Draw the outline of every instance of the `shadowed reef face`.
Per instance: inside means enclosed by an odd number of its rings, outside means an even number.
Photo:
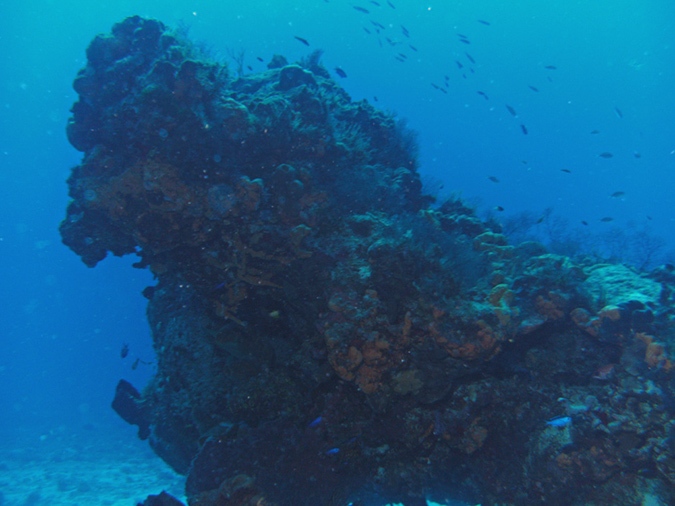
[[[157,361],[157,374],[140,394],[127,385],[123,417],[140,426],[156,453],[187,478],[189,503],[201,505],[399,503],[410,505],[453,497],[490,503],[570,504],[569,498],[628,505],[649,492],[671,501],[675,473],[671,352],[673,331],[670,314],[672,274],[662,269],[645,278],[622,266],[578,265],[535,244],[509,245],[496,226],[483,223],[459,200],[435,206],[421,191],[414,136],[395,118],[349,97],[329,76],[315,56],[293,65],[277,55],[263,73],[232,77],[225,65],[208,60],[187,40],[154,20],[133,17],[115,25],[110,34],[96,36],[87,50],[88,63],[73,82],[79,97],[68,125],[68,138],[84,156],[68,180],[71,202],[61,226],[63,241],[91,267],[108,255],[137,254],[139,268],[150,268],[158,284],[145,290]],[[569,422],[545,423],[556,416],[569,416]]]

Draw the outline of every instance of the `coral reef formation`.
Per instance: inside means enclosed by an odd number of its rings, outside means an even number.
[[[63,241],[91,267],[108,255],[137,254],[137,267],[150,269],[158,282],[145,290],[158,370],[142,393],[123,383],[117,405],[129,422],[137,424],[157,454],[186,477],[190,505],[329,505],[402,503],[409,506],[450,498],[514,505],[635,504],[645,499],[675,503],[675,400],[671,358],[673,351],[673,268],[660,268],[648,277],[617,265],[576,265],[570,258],[549,254],[535,242],[510,246],[495,223],[484,223],[458,199],[438,205],[422,193],[413,135],[395,118],[349,96],[331,79],[315,53],[295,65],[276,55],[265,72],[232,77],[224,64],[208,60],[189,41],[154,20],[133,17],[115,25],[111,34],[96,36],[87,50],[88,63],[73,82],[78,95],[67,130],[71,143],[85,155],[68,180],[71,200],[61,227]]]

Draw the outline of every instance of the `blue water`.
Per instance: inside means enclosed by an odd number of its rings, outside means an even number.
[[[65,126],[75,95],[70,82],[85,63],[85,48],[91,39],[128,15],[154,16],[170,26],[188,25],[193,39],[202,40],[223,60],[242,50],[254,71],[266,68],[257,60],[279,52],[293,61],[321,47],[326,68],[342,67],[348,76],[339,80],[351,96],[397,112],[419,133],[421,171],[430,190],[441,193],[458,192],[485,213],[504,220],[529,210],[531,218],[549,217],[527,231],[547,241],[558,233],[577,237],[584,248],[611,250],[607,239],[623,235],[628,244],[657,245],[658,260],[675,259],[675,231],[672,192],[675,187],[675,49],[675,7],[671,0],[595,0],[591,2],[393,0],[394,10],[385,1],[307,0],[234,1],[120,0],[99,5],[85,0],[4,0],[0,9],[0,270],[0,382],[2,453],[51,438],[58,444],[58,436],[90,441],[133,440],[135,434],[108,408],[116,383],[121,376],[140,386],[152,375],[152,365],[131,366],[136,359],[152,362],[152,348],[140,291],[152,281],[149,273],[131,268],[132,259],[109,258],[91,270],[61,244],[57,229],[68,201],[65,180],[80,156],[66,141]],[[122,360],[120,350],[128,342],[130,355]],[[379,35],[372,20],[386,27]],[[312,47],[301,44],[294,36],[305,38]],[[371,14],[360,13],[353,6],[365,7]]]

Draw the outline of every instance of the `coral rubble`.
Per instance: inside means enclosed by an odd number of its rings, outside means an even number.
[[[131,17],[114,26],[111,34],[96,36],[87,50],[88,63],[73,82],[78,95],[67,130],[72,145],[85,154],[68,180],[71,202],[61,226],[63,241],[91,267],[108,255],[137,254],[137,267],[150,269],[158,282],[145,290],[158,370],[141,394],[123,382],[116,408],[175,470],[186,475],[190,505],[298,505],[400,502],[409,506],[451,497],[491,504],[637,504],[646,496],[675,503],[675,400],[671,358],[673,351],[672,277],[664,269],[647,278],[621,266],[580,265],[531,243],[510,246],[496,224],[484,224],[458,199],[436,206],[421,190],[413,135],[395,118],[349,96],[331,79],[315,54],[294,65],[276,56],[265,72],[233,77],[224,64],[209,60],[187,39],[154,20]]]

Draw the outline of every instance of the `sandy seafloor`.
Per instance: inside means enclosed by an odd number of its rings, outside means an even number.
[[[0,506],[62,506],[130,506],[142,501],[150,494],[156,494],[165,490],[183,501],[184,477],[177,474],[151,451],[147,443],[133,438],[126,438],[115,429],[116,437],[111,436],[112,431],[105,428],[92,426],[76,432],[65,426],[58,426],[45,431],[26,430],[5,438],[0,443]]]
[[[135,506],[151,494],[157,494],[164,490],[187,504],[184,494],[185,478],[177,474],[151,451],[147,443],[119,433],[119,427],[88,426],[76,431],[67,426],[61,425],[42,431],[27,428],[0,439],[0,506]],[[447,506],[465,506],[459,503],[448,503]],[[442,506],[435,503],[428,503],[432,506]]]

